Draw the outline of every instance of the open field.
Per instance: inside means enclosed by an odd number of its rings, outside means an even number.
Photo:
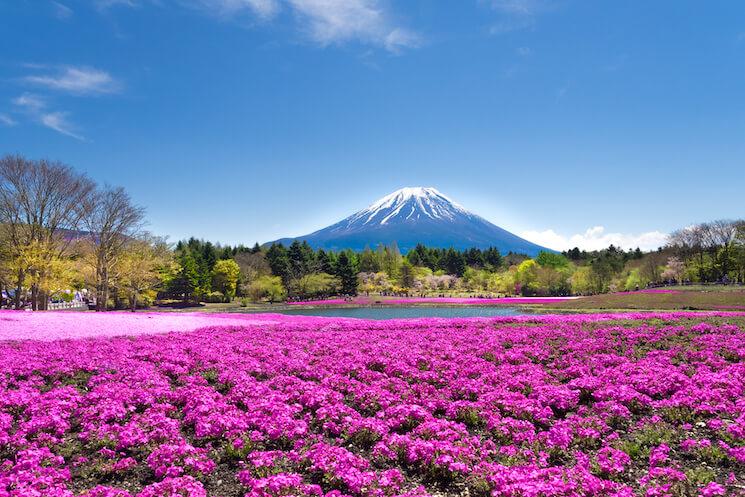
[[[698,496],[737,495],[745,489],[745,313],[525,316],[496,319],[377,321],[271,316],[210,316],[209,327],[200,329],[192,314],[76,314],[85,339],[52,340],[71,336],[61,325],[49,330],[58,314],[17,314],[25,322],[0,348],[0,496],[109,497],[221,497],[454,495],[473,496]],[[178,333],[149,334],[145,319]],[[20,339],[36,335],[46,341]]]
[[[714,286],[709,287],[670,287],[658,290],[607,294],[583,297],[578,299],[558,303],[549,307],[558,309],[613,310],[732,310],[745,310],[745,288],[741,287]]]

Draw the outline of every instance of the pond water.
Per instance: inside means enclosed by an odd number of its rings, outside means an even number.
[[[438,317],[447,318],[482,317],[507,316],[525,315],[530,313],[520,308],[497,306],[490,307],[472,306],[455,307],[451,306],[426,306],[408,307],[391,305],[383,307],[329,308],[317,308],[297,309],[278,311],[282,314],[355,318],[379,320],[410,318]]]

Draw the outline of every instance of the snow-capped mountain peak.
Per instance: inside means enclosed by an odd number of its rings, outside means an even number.
[[[394,220],[410,220],[415,221],[423,218],[452,220],[459,215],[471,215],[464,208],[443,194],[433,187],[405,187],[385,196],[373,203],[368,207],[347,218],[347,226],[359,224],[363,225],[375,224],[384,225]]]
[[[511,233],[470,212],[434,188],[430,187],[406,187],[384,196],[367,207],[332,225],[301,237],[281,239],[277,241],[288,244],[295,240],[306,240],[312,247],[333,250],[351,249],[362,250],[366,247],[375,247],[379,244],[397,244],[400,250],[405,253],[420,243],[433,247],[464,249],[474,247],[484,248],[496,247],[503,253],[513,252],[534,255],[545,249]]]

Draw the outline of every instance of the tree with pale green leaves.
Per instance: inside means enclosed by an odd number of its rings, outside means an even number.
[[[566,257],[561,254],[545,251],[541,251],[535,259],[536,263],[541,266],[556,269],[569,267],[569,261]]]
[[[404,259],[400,267],[399,274],[399,279],[401,286],[406,289],[410,289],[414,287],[415,281],[415,272],[414,267],[408,260]]]
[[[322,298],[334,295],[338,292],[341,287],[341,282],[339,278],[330,274],[321,272],[323,273],[314,273],[306,275],[292,282],[291,293],[295,296],[302,298]]]
[[[224,259],[216,261],[213,270],[213,276],[212,287],[223,294],[226,302],[231,302],[235,296],[240,274],[240,268],[234,259]]]
[[[286,292],[280,277],[276,276],[261,276],[252,283],[248,289],[248,296],[252,301],[257,302],[264,300],[268,300],[270,303],[282,301],[286,296]]]
[[[524,295],[530,295],[535,291],[538,278],[538,271],[539,267],[535,260],[531,259],[528,259],[519,264],[517,270],[516,279],[516,283],[520,285],[521,293]]]

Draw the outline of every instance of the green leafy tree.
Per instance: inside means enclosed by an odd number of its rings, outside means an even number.
[[[378,273],[381,269],[381,265],[380,260],[377,254],[370,249],[370,247],[365,247],[365,248],[359,257],[359,268],[361,272],[372,273]]]
[[[439,257],[437,249],[430,249],[420,243],[416,245],[414,249],[408,252],[407,257],[412,264],[416,266],[424,266],[429,268],[434,271],[434,270],[438,269],[439,261]]]
[[[180,243],[177,247],[177,252],[182,252],[187,249],[191,254],[196,264],[199,283],[198,287],[202,295],[208,295],[212,288],[212,271],[216,262],[219,257],[219,249],[210,242],[198,239],[192,237],[184,243]]]
[[[477,248],[470,248],[463,253],[467,266],[477,268],[481,268],[485,266],[485,261],[484,256],[481,250]]]
[[[564,253],[567,258],[573,261],[577,261],[581,260],[585,258],[583,254],[578,247],[576,247]]]
[[[491,291],[506,295],[511,295],[515,292],[517,267],[512,265],[509,269],[503,272],[495,273],[489,278],[488,289]]]
[[[488,268],[494,271],[501,267],[503,263],[503,259],[501,254],[497,248],[493,247],[489,247],[484,253],[484,261]]]
[[[560,254],[552,252],[541,251],[536,258],[536,263],[541,266],[556,269],[569,267],[569,260],[564,256]]]
[[[609,257],[601,257],[592,261],[590,265],[591,271],[591,279],[594,293],[602,293],[608,291],[611,282],[614,276],[618,271]]]
[[[400,282],[402,287],[406,289],[410,289],[414,287],[415,283],[415,272],[414,267],[408,260],[404,259],[401,265],[400,270]]]
[[[481,291],[488,290],[491,273],[485,270],[472,267],[467,267],[463,276],[463,283],[468,290],[480,292]]]
[[[341,280],[341,290],[343,294],[350,295],[356,295],[357,293],[358,283],[356,262],[353,254],[348,253],[348,251],[344,251],[339,254],[337,261],[335,275]]]
[[[173,255],[165,240],[147,235],[139,239],[130,241],[123,256],[119,261],[117,270],[118,276],[116,292],[129,300],[130,309],[134,312],[140,303],[147,305],[154,301],[157,294],[156,290],[171,280],[174,268]]]
[[[386,272],[391,279],[395,279],[399,277],[399,272],[403,259],[396,243],[395,242],[390,246],[379,246],[378,251],[378,257],[380,261],[380,267],[382,271]]]
[[[445,254],[441,262],[442,268],[449,274],[455,275],[460,277],[464,274],[466,267],[466,260],[462,253],[450,247]]]
[[[231,259],[242,247],[231,248],[230,246],[223,246],[220,252],[219,259],[222,260]]]
[[[293,281],[292,288],[292,293],[296,296],[302,298],[321,298],[330,296],[336,294],[341,287],[341,280],[337,277],[323,272],[321,273],[314,273],[306,275],[297,280]]]
[[[261,276],[252,282],[248,290],[248,295],[251,300],[255,302],[266,299],[271,303],[282,301],[286,296],[286,292],[280,277],[276,276]]]
[[[287,250],[282,244],[272,244],[268,250],[266,256],[272,274],[281,278],[284,285],[288,284],[292,277],[292,271],[288,255]]]
[[[334,271],[335,258],[333,253],[326,252],[322,249],[319,249],[316,255],[316,260],[319,271],[323,273],[332,274]]]
[[[315,255],[312,249],[306,241],[300,242],[295,239],[290,246],[287,252],[289,263],[291,279],[298,279],[314,271],[315,259]]]
[[[527,296],[532,295],[536,292],[537,288],[538,274],[538,265],[534,259],[528,259],[519,264],[517,270],[516,281],[520,286],[522,294]]]
[[[183,250],[178,256],[177,260],[178,264],[178,269],[175,276],[171,281],[169,287],[170,292],[181,296],[184,301],[197,300],[202,293],[200,286],[200,282],[199,269],[194,258],[189,250]]]
[[[570,278],[570,283],[573,294],[580,295],[589,295],[595,293],[595,289],[592,277],[592,269],[588,266],[583,266],[577,268]]]
[[[212,271],[213,268],[219,257],[218,250],[211,242],[208,241],[201,243],[201,258],[205,266],[208,271]]]
[[[546,266],[538,264],[536,275],[537,276],[536,285],[536,291],[539,295],[558,296],[565,296],[571,294],[571,286],[569,282],[570,271],[568,267],[558,267]]]
[[[213,270],[213,288],[222,293],[225,297],[225,302],[230,302],[235,296],[238,282],[240,275],[240,268],[234,259],[224,259],[216,261]]]
[[[644,287],[645,284],[638,268],[633,268],[628,274],[624,283],[624,289],[627,291],[634,291]]]

